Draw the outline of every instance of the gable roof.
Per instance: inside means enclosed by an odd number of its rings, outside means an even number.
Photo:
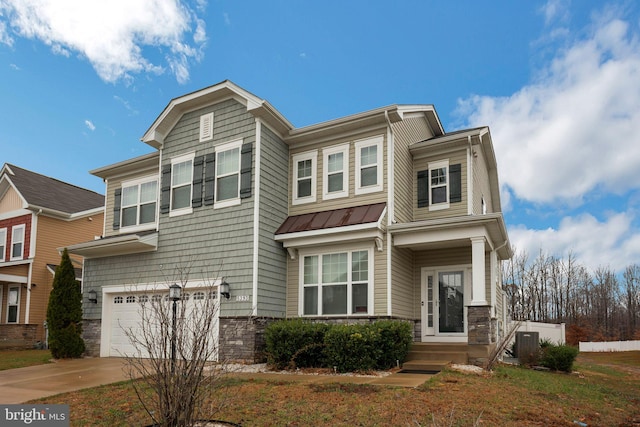
[[[12,185],[31,209],[43,209],[62,216],[69,216],[89,211],[98,210],[102,211],[105,201],[104,196],[98,193],[52,178],[6,163],[0,172],[0,193],[2,193],[2,186]]]

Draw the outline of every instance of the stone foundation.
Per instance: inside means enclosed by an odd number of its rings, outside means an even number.
[[[220,336],[219,361],[239,363],[260,363],[266,361],[266,357],[264,353],[265,345],[264,333],[267,325],[278,319],[270,318],[225,317],[220,319]]]
[[[87,319],[83,319],[82,328],[82,337],[85,343],[85,356],[94,357],[100,357],[101,324],[101,319],[91,320]]]

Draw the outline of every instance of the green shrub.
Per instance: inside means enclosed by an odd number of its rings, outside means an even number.
[[[335,325],[328,330],[325,336],[325,357],[329,367],[333,367],[340,372],[365,371],[373,370],[377,366],[377,362],[381,354],[381,350],[378,345],[379,341],[377,330],[373,325],[368,324],[366,325],[355,324],[353,325]]]
[[[378,340],[377,347],[381,350],[376,365],[376,369],[388,369],[396,366],[397,362],[404,362],[409,352],[413,339],[413,334],[412,325],[408,322],[385,320],[373,322],[373,327],[377,329],[378,333]]]
[[[275,321],[266,328],[265,337],[267,360],[270,365],[278,369],[301,367],[316,367],[322,365],[324,337],[329,325],[318,323],[314,323],[301,319]]]
[[[544,348],[541,355],[540,364],[553,370],[568,372],[572,371],[573,364],[579,352],[577,348],[575,347],[564,345],[552,345]]]

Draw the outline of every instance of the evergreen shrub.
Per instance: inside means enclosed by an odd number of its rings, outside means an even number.
[[[541,353],[540,362],[541,365],[553,370],[567,372],[572,372],[573,364],[579,352],[579,350],[575,347],[564,345],[551,345],[544,348]]]

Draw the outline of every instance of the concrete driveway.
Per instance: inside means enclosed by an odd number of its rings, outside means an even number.
[[[8,404],[23,403],[30,400],[57,394],[121,381],[129,379],[124,371],[125,359],[119,358],[85,358],[79,359],[59,360],[49,364],[0,371],[0,404]]]

